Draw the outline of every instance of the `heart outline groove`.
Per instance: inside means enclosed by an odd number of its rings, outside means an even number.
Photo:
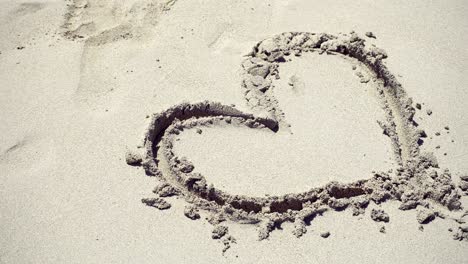
[[[366,46],[365,41],[355,33],[334,35],[322,33],[286,32],[261,41],[257,43],[242,64],[244,70],[242,84],[247,105],[253,109],[268,113],[266,116],[257,116],[217,102],[182,103],[152,116],[143,143],[139,150],[143,152],[135,162],[126,162],[132,165],[142,165],[148,175],[157,177],[161,183],[154,191],[162,198],[149,198],[141,200],[146,204],[162,209],[171,207],[163,198],[172,195],[181,195],[190,204],[186,209],[186,214],[189,218],[196,219],[198,209],[212,213],[211,223],[215,225],[226,219],[238,222],[258,225],[259,239],[267,238],[270,232],[285,222],[293,222],[295,227],[293,232],[298,238],[306,232],[306,227],[313,218],[330,209],[340,211],[351,207],[354,215],[363,214],[370,202],[379,204],[388,200],[399,201],[401,210],[414,209],[418,206],[435,210],[435,204],[440,205],[453,212],[461,209],[461,192],[454,183],[448,170],[441,170],[433,153],[420,151],[420,147],[426,134],[413,119],[415,112],[412,101],[396,78],[388,69],[384,62],[387,56],[384,51],[373,46]],[[384,134],[390,138],[397,166],[393,171],[375,173],[369,178],[345,184],[333,181],[321,187],[312,188],[307,191],[276,196],[259,197],[231,194],[216,188],[207,182],[203,175],[193,172],[194,167],[188,159],[177,157],[173,151],[173,143],[179,133],[185,129],[228,124],[243,125],[253,129],[266,128],[275,133],[281,130],[287,131],[288,123],[274,95],[272,80],[279,77],[279,65],[286,62],[286,57],[292,55],[299,56],[303,53],[315,52],[342,56],[349,58],[369,70],[385,115],[385,120],[379,122]]]

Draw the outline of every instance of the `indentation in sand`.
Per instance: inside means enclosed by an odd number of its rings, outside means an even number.
[[[385,65],[384,60],[387,56],[384,51],[373,46],[366,46],[365,41],[354,33],[334,35],[302,32],[287,32],[264,40],[255,45],[242,65],[244,71],[242,85],[247,103],[255,114],[241,112],[234,107],[207,101],[193,104],[182,103],[152,116],[142,147],[141,162],[134,163],[136,155],[127,155],[133,159],[126,161],[131,165],[142,165],[148,175],[157,177],[161,187],[154,192],[161,197],[167,197],[167,191],[159,194],[158,190],[173,190],[171,195],[181,195],[198,210],[205,210],[211,214],[210,223],[217,224],[228,219],[238,222],[258,225],[259,239],[266,239],[270,232],[285,222],[294,222],[294,235],[299,237],[307,231],[306,226],[314,217],[330,209],[338,211],[351,208],[354,216],[364,213],[370,201],[377,204],[390,200],[400,201],[400,210],[407,210],[422,206],[435,211],[438,216],[445,218],[444,213],[461,209],[461,191],[452,180],[450,172],[439,168],[437,161],[432,153],[421,153],[419,143],[426,135],[413,120],[415,109],[402,86]],[[289,104],[283,109],[276,93],[275,80],[281,79],[280,66],[289,61],[292,56],[299,57],[306,53],[314,53],[345,56],[355,63],[352,67],[360,83],[370,84],[384,114],[384,120],[376,120],[386,136],[390,139],[395,164],[393,169],[383,172],[376,172],[349,183],[329,182],[319,187],[313,187],[304,191],[282,195],[250,196],[225,191],[215,186],[202,174],[195,172],[198,164],[193,162],[193,157],[181,157],[175,150],[178,141],[182,141],[182,134],[195,130],[199,135],[217,133],[229,134],[227,127],[241,131],[254,130],[254,137],[263,133],[269,137],[294,134],[294,125],[307,123],[311,112],[295,118],[293,113],[302,113],[306,111],[292,104],[310,99],[294,97],[291,93],[283,96],[297,101]],[[223,139],[216,145],[226,149],[230,144]],[[293,80],[293,86],[300,80],[299,73]],[[281,176],[283,180],[289,178],[290,172]],[[359,118],[353,128],[363,124]],[[167,203],[162,198],[149,200]],[[308,88],[306,78],[303,87]],[[287,113],[292,113],[291,122]],[[257,140],[255,146],[262,147]],[[292,145],[288,155],[296,146]],[[348,127],[353,124],[344,122]],[[323,105],[328,107],[331,101]],[[146,204],[149,199],[142,199]]]
[[[66,37],[73,40],[83,40],[84,46],[81,61],[80,80],[73,99],[80,105],[87,107],[94,108],[99,105],[105,105],[111,102],[119,103],[119,96],[128,91],[122,91],[118,94],[106,87],[118,87],[116,78],[121,72],[113,72],[109,66],[107,56],[120,60],[123,67],[128,62],[127,58],[117,56],[113,49],[123,47],[118,45],[121,41],[126,41],[130,49],[136,49],[138,46],[132,46],[131,40],[148,41],[154,37],[155,26],[159,21],[163,13],[168,11],[177,1],[171,0],[164,2],[157,2],[148,0],[115,1],[105,0],[74,0],[69,6],[62,27],[62,34]]]

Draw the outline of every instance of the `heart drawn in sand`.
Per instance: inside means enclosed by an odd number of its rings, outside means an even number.
[[[173,195],[182,195],[190,205],[185,213],[189,218],[196,219],[198,210],[205,210],[218,216],[218,220],[224,218],[243,223],[260,224],[260,239],[267,238],[269,233],[277,225],[287,221],[295,223],[294,235],[299,236],[306,232],[305,225],[310,219],[328,209],[341,210],[351,207],[355,215],[363,213],[370,201],[378,203],[388,200],[400,200],[402,209],[411,209],[428,200],[434,201],[451,209],[459,207],[459,196],[456,191],[444,187],[453,183],[436,176],[430,181],[425,180],[429,171],[438,166],[432,155],[420,153],[419,145],[424,133],[413,120],[415,110],[401,85],[389,71],[383,61],[387,56],[384,51],[373,46],[367,47],[364,40],[354,33],[337,35],[294,32],[288,32],[260,41],[252,50],[242,65],[244,71],[242,85],[247,105],[253,109],[269,113],[268,116],[259,117],[240,111],[233,107],[214,102],[184,103],[172,107],[160,113],[153,115],[145,137],[143,148],[145,152],[140,159],[126,159],[130,163],[141,164],[148,175],[157,176],[161,183],[154,191],[161,197]],[[322,187],[313,188],[304,192],[278,196],[254,197],[225,192],[214,187],[199,173],[194,173],[194,166],[188,159],[177,157],[173,150],[173,144],[181,130],[198,127],[226,125],[246,126],[252,129],[267,128],[274,132],[288,129],[286,118],[278,104],[271,88],[273,79],[279,76],[278,66],[286,61],[286,57],[292,54],[297,55],[309,52],[339,54],[355,60],[371,72],[371,79],[361,81],[366,82],[372,81],[381,101],[386,118],[385,122],[379,123],[385,133],[391,140],[397,166],[392,176],[388,173],[375,173],[372,177],[347,184],[331,182]],[[170,204],[161,198],[142,199],[145,204],[162,209],[170,208]]]

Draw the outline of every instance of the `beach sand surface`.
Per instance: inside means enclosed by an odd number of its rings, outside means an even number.
[[[206,221],[207,212],[200,212],[202,218],[193,222],[182,214],[187,203],[182,197],[166,198],[173,206],[168,210],[157,210],[141,203],[142,198],[151,196],[156,183],[155,178],[146,176],[142,167],[126,165],[125,154],[141,144],[151,115],[183,102],[193,103],[207,100],[229,105],[248,113],[254,112],[246,104],[242,88],[242,62],[257,42],[283,32],[347,33],[354,31],[363,37],[371,30],[377,38],[366,38],[366,43],[384,49],[388,56],[386,63],[413,101],[422,105],[413,118],[429,135],[420,149],[433,152],[442,168],[449,168],[455,180],[468,173],[468,70],[468,38],[467,1],[322,1],[288,0],[222,1],[206,0],[157,2],[148,0],[116,1],[40,1],[30,2],[2,0],[0,6],[0,222],[0,263],[400,263],[467,263],[468,242],[454,240],[448,229],[458,228],[455,222],[437,218],[420,230],[415,210],[401,211],[395,201],[370,206],[364,215],[352,216],[350,209],[343,212],[328,211],[313,220],[302,238],[292,235],[293,223],[285,223],[266,240],[258,241],[257,226],[228,222],[229,232],[237,240],[224,254],[222,241],[212,239],[213,226]],[[350,63],[339,55],[304,54],[279,67],[281,79],[273,81],[275,95],[290,127],[275,134],[267,129],[252,129],[228,126],[184,130],[175,144],[175,152],[190,159],[209,182],[227,192],[252,196],[279,195],[304,191],[334,181],[347,183],[371,177],[373,171],[386,171],[397,166],[390,141],[376,121],[385,117],[370,83],[361,83]],[[371,208],[383,208],[390,216],[390,223],[375,222],[369,217]],[[468,208],[468,197],[462,196],[462,206]],[[322,232],[330,232],[328,239],[321,236]]]

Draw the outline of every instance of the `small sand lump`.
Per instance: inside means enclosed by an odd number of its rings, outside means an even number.
[[[182,157],[179,161],[180,170],[185,173],[189,173],[193,171],[194,169],[194,167],[192,163],[184,157]]]
[[[430,222],[435,219],[435,213],[432,211],[428,209],[420,209],[422,210],[418,210],[417,215],[417,219],[418,223],[422,224],[426,224]]]
[[[127,164],[132,166],[136,166],[141,164],[142,160],[141,156],[133,152],[129,151],[127,151],[126,154],[125,159],[126,157],[126,162]]]
[[[231,236],[225,236],[222,240],[222,241],[224,245],[223,251],[222,249],[223,255],[230,247],[231,249],[231,243],[237,243],[235,238]]]
[[[380,233],[384,233],[385,234],[386,233],[386,229],[385,226],[382,226],[379,231]]]
[[[456,240],[462,241],[464,240],[468,240],[468,225],[462,225],[461,227],[460,225],[458,229],[453,236],[453,239]]]
[[[374,33],[369,31],[370,32],[366,32],[365,34],[367,37],[376,39],[376,35],[375,37]]]
[[[459,188],[463,191],[468,191],[468,181],[461,181],[459,184]]]
[[[195,220],[199,219],[200,217],[200,216],[197,209],[193,206],[186,206],[184,210],[184,215],[190,219]]]
[[[163,210],[168,209],[172,206],[168,202],[163,199],[159,198],[143,198],[141,201],[147,205],[150,206],[154,207],[160,210]]]
[[[371,214],[371,219],[377,222],[389,222],[389,215],[382,210],[380,209],[372,209]]]
[[[462,175],[464,176],[460,176],[460,180],[461,180],[459,184],[459,188],[463,191],[464,191],[468,192],[468,175]]]
[[[300,220],[296,220],[295,223],[294,229],[292,233],[298,238],[304,235],[307,231],[306,226],[304,221]]]
[[[219,239],[226,235],[228,232],[228,227],[226,226],[219,225],[215,227],[212,232],[212,238],[215,239]]]
[[[161,197],[168,197],[172,196],[177,195],[179,194],[179,190],[167,183],[163,183],[159,185],[153,190],[153,192]]]
[[[323,232],[319,235],[324,238],[328,238],[330,236],[330,232],[326,231],[327,232]]]

